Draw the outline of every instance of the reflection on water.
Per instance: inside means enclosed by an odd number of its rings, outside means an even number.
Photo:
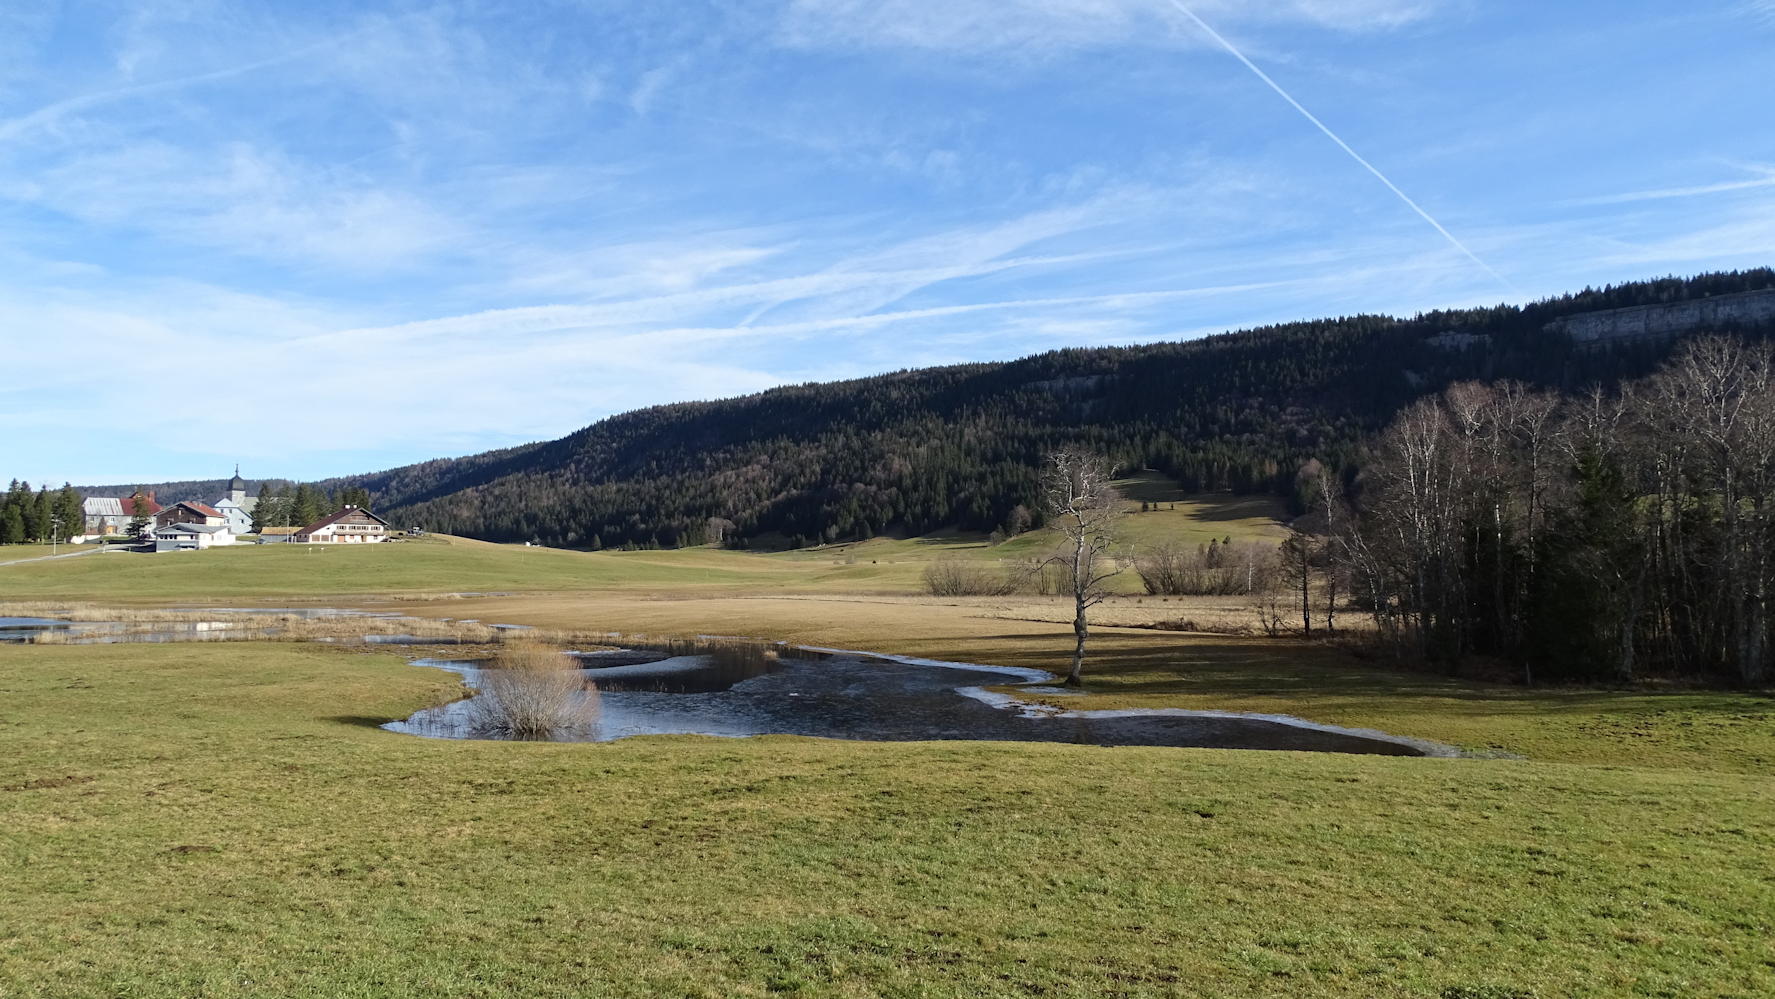
[[[171,608],[138,613],[123,620],[82,620],[35,617],[0,617],[0,643],[106,644],[183,642],[295,637],[331,644],[418,645],[463,645],[486,644],[488,636],[406,633],[384,633],[373,630],[401,626],[418,628],[441,625],[443,630],[479,622],[414,618],[400,613],[323,607],[301,608]],[[313,634],[302,627],[305,622],[341,620],[343,634]],[[530,625],[488,624],[495,641],[498,634],[530,630]]]
[[[1414,756],[1454,754],[1446,747],[1369,732],[1317,726],[1293,718],[1174,710],[1140,711],[1063,711],[1035,706],[984,690],[987,685],[1050,683],[1053,678],[1041,672],[817,650],[811,658],[779,655],[741,662],[714,655],[673,655],[629,650],[581,659],[601,663],[580,672],[600,692],[601,712],[595,728],[556,741],[606,741],[640,735],[689,734],[736,737],[775,734],[881,741],[972,740],[1036,741],[1087,744],[1298,750]],[[468,698],[383,726],[392,731],[437,738],[488,738],[478,727]],[[471,689],[480,681],[477,663],[423,659],[414,664],[456,671]]]
[[[238,637],[243,626],[240,622],[217,621],[193,621],[159,622],[153,628],[112,621],[77,621],[37,618],[0,617],[0,643],[13,644],[34,643],[44,636],[50,636],[60,644],[160,643],[213,640]]]
[[[54,631],[66,631],[71,623],[63,620],[29,617],[0,617],[0,642],[17,644],[29,642],[37,635]]]

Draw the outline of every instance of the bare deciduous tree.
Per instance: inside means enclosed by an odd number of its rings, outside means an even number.
[[[1293,530],[1281,546],[1281,551],[1285,577],[1291,590],[1298,594],[1303,634],[1309,639],[1312,635],[1312,625],[1311,590],[1314,566],[1321,553],[1320,540],[1303,531]]]
[[[1074,622],[1075,648],[1066,686],[1082,685],[1082,673],[1088,637],[1088,611],[1107,596],[1105,584],[1122,570],[1110,553],[1121,512],[1119,496],[1110,485],[1111,469],[1105,458],[1080,449],[1066,448],[1050,454],[1044,488],[1049,523],[1064,537],[1062,549],[1051,558],[1066,568],[1075,610]]]
[[[735,522],[722,517],[709,517],[705,524],[705,543],[717,547],[723,547],[736,529]]]
[[[1456,667],[1472,652],[1513,661],[1531,683],[1537,674],[1632,680],[1645,668],[1758,685],[1768,681],[1775,644],[1769,601],[1775,597],[1775,347],[1766,341],[1701,336],[1679,345],[1655,375],[1619,390],[1565,399],[1515,383],[1461,384],[1405,409],[1383,437],[1361,480],[1362,515],[1332,527],[1333,549],[1385,635],[1403,644],[1416,640],[1418,657]]]

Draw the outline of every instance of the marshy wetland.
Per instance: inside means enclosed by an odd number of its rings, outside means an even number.
[[[1294,718],[1183,710],[1063,710],[1017,698],[1019,687],[1065,697],[1050,674],[1040,671],[835,650],[713,642],[685,643],[664,650],[622,649],[583,654],[574,658],[582,688],[596,693],[597,716],[584,724],[535,737],[559,741],[606,741],[641,735],[698,735],[732,737],[786,735],[873,741],[969,740],[1055,742],[1091,745],[1291,750],[1412,756],[1455,756],[1458,751],[1431,742],[1311,724]],[[437,738],[499,738],[505,735],[488,729],[477,710],[477,697],[467,697],[383,726],[391,731]],[[426,658],[414,665],[454,671],[472,691],[501,674],[486,662]]]
[[[760,736],[787,735],[870,741],[970,740],[1052,742],[1094,745],[1290,750],[1413,756],[1454,756],[1459,751],[1429,741],[1322,725],[1284,716],[1173,709],[1070,710],[1021,699],[1018,690],[1065,698],[1046,671],[732,639],[630,641],[614,633],[542,631],[523,626],[324,607],[133,610],[48,605],[29,608],[38,615],[0,617],[0,640],[43,645],[269,641],[408,646],[476,646],[489,651],[477,658],[420,657],[413,665],[450,671],[463,678],[465,697],[383,725],[390,732],[435,738],[606,741],[642,735]],[[583,702],[570,723],[515,732],[488,717],[487,681],[512,677],[496,669],[502,645],[517,636],[530,646],[547,639],[581,646],[562,650],[579,692],[558,697]]]

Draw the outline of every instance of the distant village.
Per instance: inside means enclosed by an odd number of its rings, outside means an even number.
[[[225,494],[209,504],[184,500],[164,506],[157,501],[154,490],[137,491],[126,497],[86,497],[82,504],[85,533],[69,539],[74,542],[99,542],[127,538],[151,544],[155,552],[198,550],[238,543],[353,544],[386,542],[392,534],[388,522],[358,503],[344,503],[340,508],[303,526],[273,526],[261,523],[255,528],[255,511],[261,498],[247,496],[247,485],[236,470]]]

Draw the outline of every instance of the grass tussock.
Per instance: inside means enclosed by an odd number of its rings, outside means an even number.
[[[562,734],[582,732],[595,725],[599,715],[599,698],[596,686],[586,680],[577,663],[558,648],[538,642],[515,642],[504,646],[481,673],[477,694],[471,703],[480,728],[489,733],[524,739],[545,739]]]

